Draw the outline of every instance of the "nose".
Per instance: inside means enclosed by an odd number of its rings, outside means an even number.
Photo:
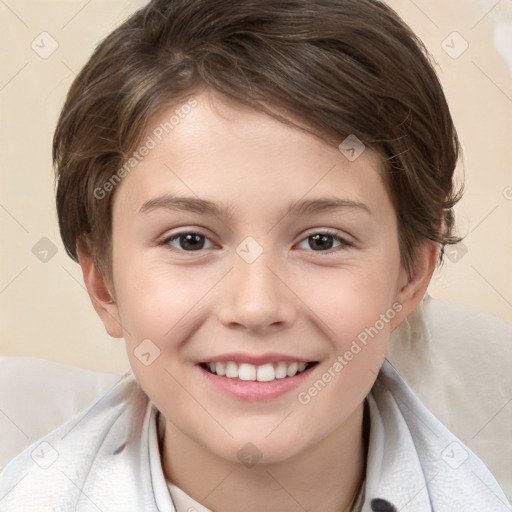
[[[297,306],[298,300],[286,279],[283,272],[279,272],[279,268],[275,262],[269,261],[264,250],[262,255],[254,261],[249,263],[235,253],[233,267],[224,281],[218,304],[218,317],[221,323],[230,328],[246,329],[255,332],[263,333],[285,328],[293,323],[297,315]]]

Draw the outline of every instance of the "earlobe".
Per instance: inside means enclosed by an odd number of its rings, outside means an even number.
[[[105,278],[99,270],[96,265],[89,249],[84,242],[77,243],[77,251],[85,285],[94,308],[100,317],[109,335],[116,338],[123,338],[123,331],[120,319],[118,307],[109,288]]]
[[[414,267],[413,275],[409,279],[405,279],[405,283],[401,287],[396,296],[396,302],[400,303],[402,307],[401,311],[391,322],[391,329],[395,330],[407,316],[414,311],[424,296],[434,272],[439,251],[438,245],[430,241],[425,241],[418,252]],[[406,275],[405,269],[402,269],[402,275]]]

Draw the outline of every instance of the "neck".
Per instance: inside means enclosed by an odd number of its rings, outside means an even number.
[[[287,512],[306,510],[313,512],[331,512],[350,511],[362,485],[366,469],[367,434],[368,424],[363,428],[364,403],[342,425],[316,444],[286,460],[271,464],[258,464],[248,467],[217,456],[186,436],[169,422],[165,422],[165,432],[163,437],[162,464],[167,479],[204,506],[217,512],[239,512],[241,502],[245,512],[257,512],[264,510]]]

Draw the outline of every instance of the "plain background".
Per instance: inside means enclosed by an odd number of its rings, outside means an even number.
[[[0,200],[0,231],[2,238],[2,262],[0,270],[0,355],[22,355],[38,357],[96,370],[121,372],[129,368],[123,342],[109,337],[94,310],[84,287],[79,266],[67,257],[60,241],[55,210],[50,141],[69,86],[98,43],[143,2],[114,0],[6,1],[0,2],[0,24],[2,31],[0,82],[1,177]],[[462,245],[449,250],[444,266],[435,273],[429,292],[435,298],[446,299],[476,306],[508,321],[512,321],[512,155],[512,0],[393,0],[388,2],[423,40],[434,57],[463,147],[463,159],[457,169],[459,180],[465,178],[465,196],[456,208],[458,232],[466,237]]]

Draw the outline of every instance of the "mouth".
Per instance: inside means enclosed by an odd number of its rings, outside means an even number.
[[[321,362],[317,360],[310,360],[283,353],[269,352],[264,354],[236,353],[232,352],[206,358],[195,365],[198,370],[199,382],[227,397],[248,402],[268,402],[280,397],[291,396],[292,391],[305,383]]]
[[[211,374],[221,377],[236,381],[244,382],[264,382],[266,383],[281,380],[290,379],[307,371],[318,364],[318,361],[305,362],[303,361],[284,361],[270,362],[258,365],[253,364],[246,362],[224,361],[216,361],[214,362],[205,362],[199,363],[199,366]]]

